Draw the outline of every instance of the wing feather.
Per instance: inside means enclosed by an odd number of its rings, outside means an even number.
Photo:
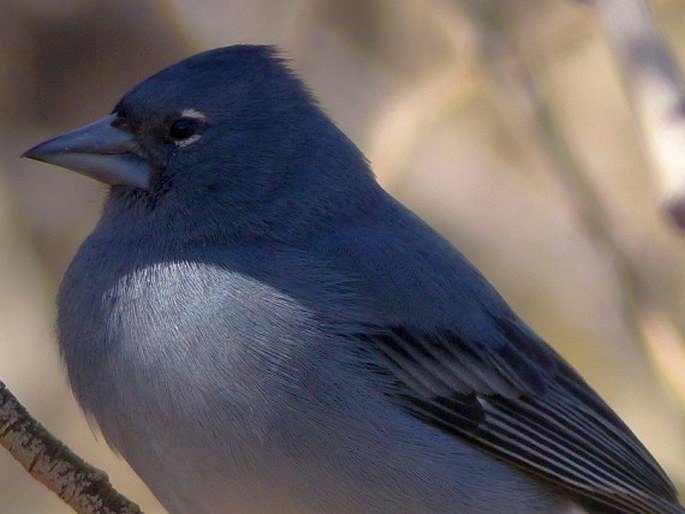
[[[452,331],[437,329],[424,333],[404,327],[376,328],[355,336],[372,349],[376,360],[375,368],[391,380],[386,393],[405,410],[426,423],[454,436],[459,437],[528,472],[548,480],[576,495],[581,502],[610,511],[642,514],[685,513],[677,503],[675,489],[659,465],[620,419],[579,376],[548,346],[517,319],[493,316],[493,341],[468,341]]]

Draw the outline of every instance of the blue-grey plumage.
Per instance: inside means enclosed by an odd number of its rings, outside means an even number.
[[[631,432],[579,376],[514,314],[496,292],[453,247],[377,185],[362,155],[323,113],[271,47],[237,46],[202,53],[164,70],[132,89],[105,119],[29,150],[26,155],[82,172],[112,185],[100,222],[78,252],[64,278],[58,298],[59,343],[75,395],[113,447],[127,459],[169,511],[181,513],[266,512],[346,513],[351,512],[589,512],[683,513],[669,479]]]

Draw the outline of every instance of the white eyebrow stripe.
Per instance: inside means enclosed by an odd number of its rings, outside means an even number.
[[[203,121],[206,120],[206,115],[203,113],[197,110],[192,108],[188,108],[181,111],[181,117],[186,118],[191,118],[198,119]]]

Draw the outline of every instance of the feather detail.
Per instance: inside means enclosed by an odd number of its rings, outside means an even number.
[[[604,510],[637,514],[683,513],[677,503],[675,489],[662,469],[624,423],[556,353],[523,324],[515,319],[493,316],[493,325],[499,329],[497,344],[466,341],[453,331],[437,329],[432,333],[420,333],[404,327],[376,328],[355,336],[372,349],[377,361],[376,369],[391,382],[385,392],[407,412],[426,423],[450,435],[464,439],[497,457],[569,491],[582,502]]]

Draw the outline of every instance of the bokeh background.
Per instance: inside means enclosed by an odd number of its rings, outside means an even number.
[[[84,458],[107,471],[116,486],[150,513],[164,512],[146,488],[90,429],[69,392],[59,361],[54,335],[54,296],[61,276],[75,250],[96,221],[106,190],[100,184],[67,171],[18,159],[22,151],[44,139],[107,114],[124,91],[149,74],[196,51],[236,43],[273,43],[281,46],[334,120],[366,153],[383,185],[448,237],[484,272],[516,310],[599,390],[664,465],[681,490],[685,490],[685,381],[683,333],[685,329],[685,237],[670,226],[661,209],[617,67],[599,26],[589,11],[571,0],[270,0],[180,1],[0,0],[0,377],[39,420]],[[32,480],[5,451],[0,451],[0,513],[70,513],[54,495]],[[685,1],[653,1],[656,16],[678,61],[685,64]]]

